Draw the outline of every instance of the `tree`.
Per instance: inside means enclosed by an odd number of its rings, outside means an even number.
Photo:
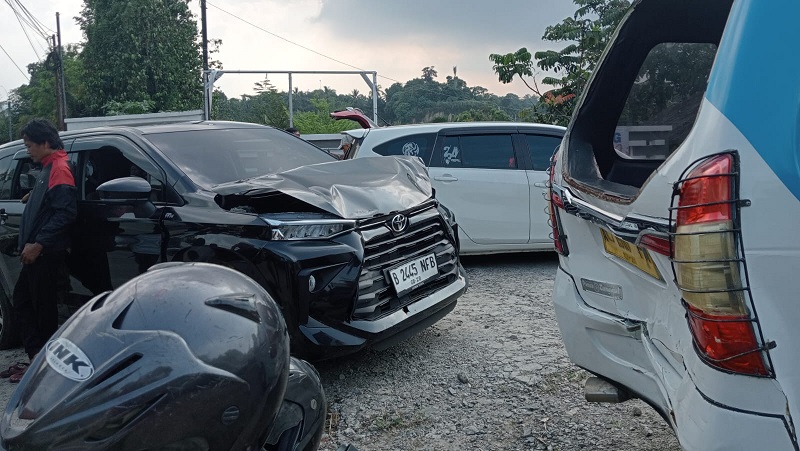
[[[434,66],[430,66],[428,67],[424,67],[422,70],[422,78],[423,80],[428,82],[432,82],[434,78],[436,78],[438,75],[437,71],[434,68]]]
[[[114,0],[84,0],[84,7],[80,16],[76,18],[84,34],[85,40],[82,56],[86,72],[87,100],[91,114],[101,114],[109,102],[153,102],[152,111],[176,111],[200,108],[202,104],[202,84],[200,73],[202,62],[201,49],[196,40],[197,26],[193,15],[188,7],[188,0],[143,0],[122,2]]]
[[[556,72],[560,77],[543,77],[542,83],[555,88],[543,93],[534,78],[531,86],[524,77],[534,77],[534,73],[532,54],[524,47],[512,53],[504,54],[492,54],[488,57],[494,63],[493,69],[502,83],[510,83],[516,74],[539,98],[539,104],[531,113],[531,118],[538,122],[550,122],[565,125],[568,121],[575,104],[608,41],[630,5],[630,0],[573,0],[578,8],[573,16],[564,19],[561,23],[547,27],[543,36],[543,40],[557,42],[564,41],[570,43],[560,51],[552,50],[537,52],[533,55],[540,70]]]

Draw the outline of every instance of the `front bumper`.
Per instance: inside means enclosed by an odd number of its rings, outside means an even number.
[[[465,278],[459,275],[454,282],[405,307],[377,320],[354,320],[328,325],[310,315],[306,323],[298,326],[306,344],[300,353],[313,360],[328,359],[356,352],[370,346],[379,349],[388,347],[414,335],[435,323],[455,308],[458,298],[466,291],[467,283]]]

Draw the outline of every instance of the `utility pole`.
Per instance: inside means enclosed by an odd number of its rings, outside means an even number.
[[[7,108],[8,126],[9,142],[13,141],[12,125],[11,110],[11,102],[10,95],[7,100]]]
[[[56,107],[57,125],[59,130],[64,130],[64,115],[62,102],[63,96],[61,92],[62,86],[60,82],[60,62],[58,57],[57,44],[57,40],[55,35],[51,36],[52,42],[52,47],[49,58],[52,63],[54,63],[54,70],[56,97]]]
[[[60,86],[60,90],[61,114],[59,118],[61,130],[65,130],[66,128],[65,120],[68,115],[66,98],[65,81],[63,58],[63,52],[61,39],[60,20],[60,15],[57,11],[56,15],[57,29],[58,45],[57,49],[58,53],[58,60],[59,80],[56,81]]]
[[[208,55],[206,7],[206,0],[200,0],[201,16],[201,32],[203,56],[203,74],[202,78],[204,90],[204,118],[208,121],[210,118],[211,100],[210,96],[213,94],[206,88],[208,81],[209,74]]]

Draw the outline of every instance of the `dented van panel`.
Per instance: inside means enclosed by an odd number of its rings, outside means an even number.
[[[672,426],[683,449],[800,449],[794,420],[800,407],[800,364],[794,351],[800,340],[800,309],[796,308],[793,270],[800,256],[795,224],[800,223],[800,184],[798,128],[800,63],[788,56],[796,53],[800,31],[793,25],[800,16],[800,4],[792,1],[723,0],[693,1],[641,0],[634,3],[583,94],[555,161],[551,191],[556,233],[565,240],[568,251],[561,255],[552,302],[567,351],[573,363],[618,386],[620,393],[645,399]],[[637,97],[637,84],[649,83],[645,68],[659,66],[663,71],[681,70],[703,75],[674,93],[665,109],[638,123],[630,108],[648,97]],[[784,87],[786,95],[752,96],[749,90],[764,83]],[[691,65],[671,67],[658,58],[672,51],[672,55],[693,55]],[[659,158],[637,158],[637,153],[653,150],[665,149]],[[641,26],[653,31],[640,39],[627,39]],[[628,133],[627,141],[612,139],[620,131]]]

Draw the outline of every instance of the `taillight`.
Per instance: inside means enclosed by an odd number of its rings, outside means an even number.
[[[720,154],[707,159],[695,167],[677,184],[679,200],[676,213],[673,253],[673,261],[677,283],[682,292],[689,324],[697,351],[708,364],[723,370],[744,374],[764,376],[769,374],[755,330],[758,322],[746,304],[746,290],[741,272],[744,262],[739,253],[739,231],[737,227],[738,204],[737,179],[734,156],[730,154]]]
[[[549,221],[552,228],[552,236],[554,243],[555,250],[560,254],[565,256],[568,255],[568,249],[566,243],[566,237],[561,233],[560,220],[558,215],[557,208],[564,208],[564,204],[562,199],[553,189],[555,170],[555,166],[558,154],[556,151],[551,160],[551,164],[549,174],[549,200],[548,207]]]
[[[641,235],[637,244],[638,245],[671,258],[671,245],[670,238],[663,236],[650,233],[646,233]]]

